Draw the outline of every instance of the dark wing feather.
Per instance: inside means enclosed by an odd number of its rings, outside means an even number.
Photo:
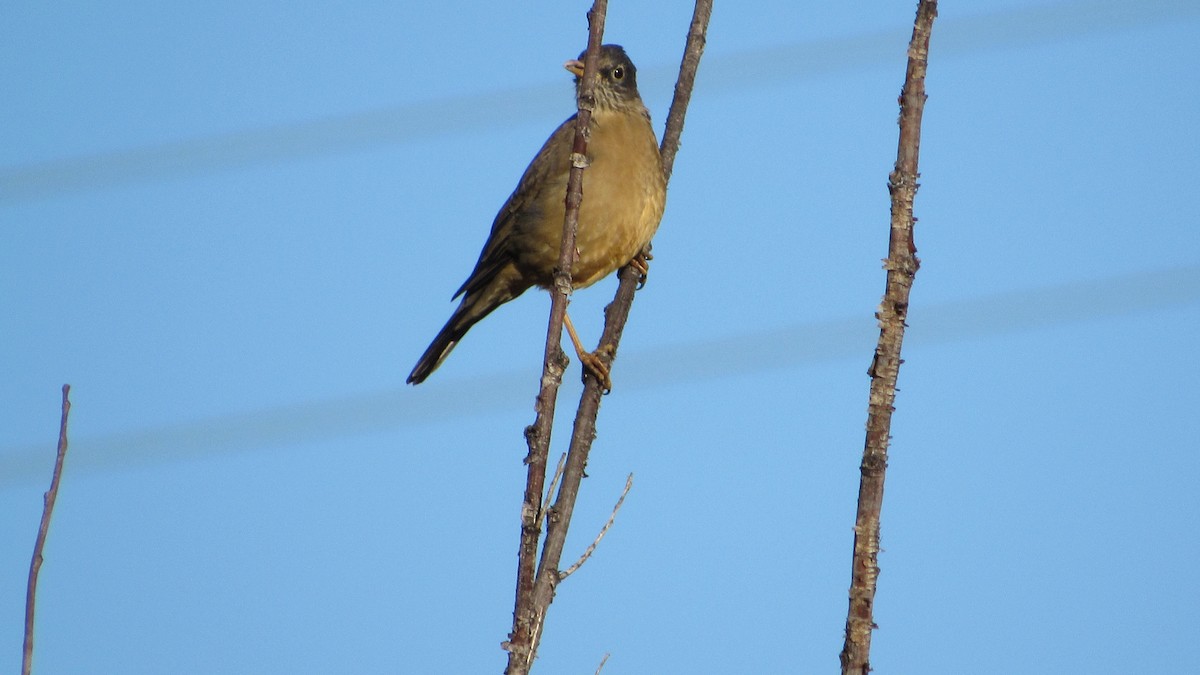
[[[564,182],[551,178],[559,174],[566,174],[570,169],[570,149],[573,143],[571,138],[559,139],[564,135],[573,136],[576,116],[572,115],[554,131],[527,167],[516,188],[499,211],[474,269],[453,297],[471,293],[486,286],[504,266],[514,259],[510,249],[513,233],[521,221],[540,216],[541,202],[545,196],[540,192],[547,187],[558,185]],[[567,148],[567,152],[552,152],[551,147]],[[561,195],[549,197],[561,200],[565,199],[565,192]]]

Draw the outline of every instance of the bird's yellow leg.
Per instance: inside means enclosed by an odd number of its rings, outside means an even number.
[[[595,353],[586,351],[570,319],[568,314],[564,314],[564,324],[579,358],[584,367],[597,379],[605,392],[611,391],[612,385],[609,369],[598,355],[599,350]]]

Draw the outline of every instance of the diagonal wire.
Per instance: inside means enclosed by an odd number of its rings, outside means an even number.
[[[291,125],[246,130],[89,156],[74,157],[0,169],[0,204],[50,197],[59,194],[171,177],[321,156],[451,133],[469,128],[485,131],[507,127],[544,113],[550,101],[560,100],[564,85],[550,84],[411,104]],[[938,52],[951,56],[1059,42],[1085,35],[1150,26],[1200,15],[1200,3],[1193,0],[1076,0],[1048,5],[1011,9],[943,21],[937,40]],[[897,45],[907,38],[907,28],[755,50],[711,58],[707,64],[703,84],[709,94],[808,79],[892,62]],[[675,67],[643,68],[638,74],[649,90],[669,88],[675,74]],[[478,116],[480,109],[488,110],[488,116]]]
[[[290,405],[75,441],[74,471],[119,470],[131,466],[164,463],[295,443],[390,431],[524,406],[528,372],[508,372],[482,377],[416,392],[407,388],[368,393],[337,399]],[[907,336],[911,349],[1087,321],[1123,317],[1154,310],[1200,303],[1200,266],[1190,266],[1011,292],[914,309],[920,316]],[[858,358],[870,348],[878,330],[873,320],[858,318],[794,325],[724,338],[623,353],[622,388],[645,389],[722,377],[759,373],[848,358]],[[39,445],[4,448],[0,453],[0,485],[36,481],[44,473],[43,448]]]

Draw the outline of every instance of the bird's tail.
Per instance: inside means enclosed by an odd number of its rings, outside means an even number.
[[[419,384],[437,369],[466,333],[479,321],[500,305],[518,295],[503,284],[492,284],[477,292],[467,294],[446,323],[420,358],[407,379],[407,384]]]
[[[480,317],[468,322],[462,321],[466,302],[464,301],[454,313],[446,324],[439,332],[420,358],[407,379],[407,384],[419,384],[437,369],[470,328]]]

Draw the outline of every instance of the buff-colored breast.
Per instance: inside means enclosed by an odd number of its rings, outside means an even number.
[[[593,114],[588,151],[589,164],[583,175],[583,194],[576,239],[577,256],[572,269],[573,287],[584,288],[607,276],[628,262],[650,242],[657,229],[665,207],[665,183],[656,139],[648,115],[600,108]],[[537,217],[524,219],[517,247],[519,268],[538,271],[535,283],[544,287],[551,283],[550,275],[557,262],[565,213],[565,192],[568,164],[564,164],[561,172],[540,189]],[[573,133],[573,121],[555,133]]]

